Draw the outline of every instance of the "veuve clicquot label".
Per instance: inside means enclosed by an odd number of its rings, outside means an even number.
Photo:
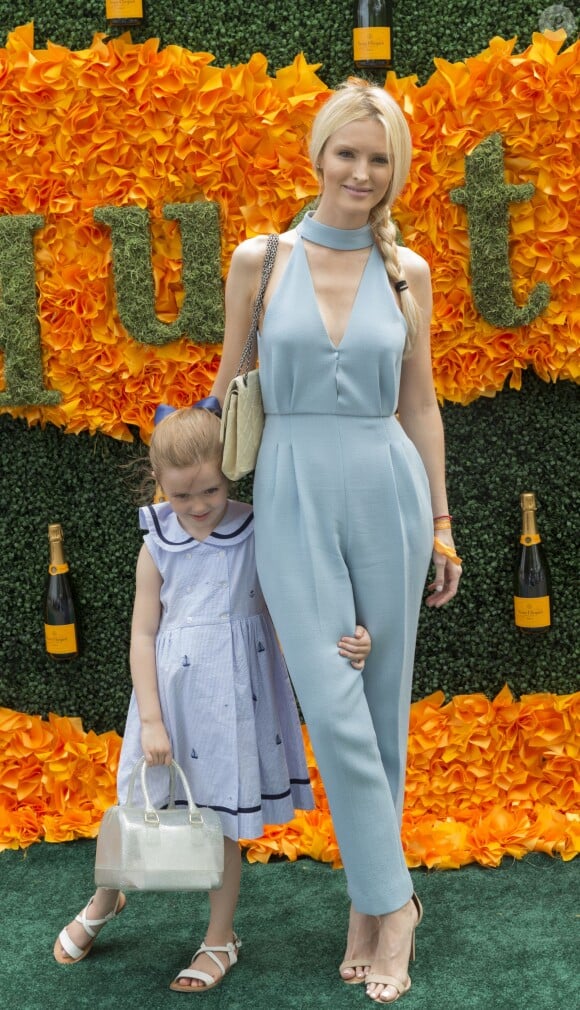
[[[525,628],[537,629],[549,627],[551,623],[550,604],[550,596],[526,597],[514,596],[514,615],[516,627]]]
[[[391,30],[387,27],[368,27],[366,28],[353,28],[353,59],[356,64],[363,64],[371,62],[391,63]]]
[[[106,0],[106,17],[108,21],[115,22],[120,22],[128,24],[137,24],[143,19],[143,4],[142,0]]]
[[[60,625],[45,624],[45,633],[46,651],[52,655],[67,655],[76,654],[78,650],[78,646],[76,632],[76,625],[73,623]]]

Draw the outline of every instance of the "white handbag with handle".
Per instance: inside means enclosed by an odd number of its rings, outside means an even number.
[[[223,831],[218,814],[210,808],[200,809],[195,805],[184,772],[174,760],[167,769],[170,779],[170,798],[168,808],[158,810],[152,805],[147,789],[146,776],[147,766],[143,757],[135,766],[130,778],[126,803],[109,808],[103,816],[97,841],[95,865],[95,886],[126,890],[159,891],[190,891],[220,889],[223,881],[224,853]],[[175,806],[175,788],[176,774],[180,777],[187,799],[187,805]],[[134,784],[139,773],[145,806],[140,807],[133,804]]]

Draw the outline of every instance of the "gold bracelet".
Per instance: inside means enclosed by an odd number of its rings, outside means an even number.
[[[451,521],[444,519],[439,519],[434,521],[434,530],[436,531],[440,530],[451,529]]]
[[[435,537],[433,542],[435,551],[438,553],[442,554],[450,560],[454,564],[460,566],[462,563],[462,559],[456,554],[455,549],[448,546],[442,542],[439,538]]]

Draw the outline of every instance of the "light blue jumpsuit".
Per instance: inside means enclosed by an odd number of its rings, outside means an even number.
[[[256,558],[261,585],[283,649],[326,790],[353,906],[360,912],[378,916],[405,905],[413,891],[400,840],[412,672],[418,615],[432,548],[433,529],[428,481],[421,457],[395,417],[406,324],[392,293],[383,260],[368,227],[349,232],[329,227],[305,217],[278,288],[272,293],[259,338],[260,374],[266,421],[254,482]],[[337,348],[331,343],[319,312],[302,238],[335,248],[371,248],[344,337]],[[369,628],[373,649],[362,673],[337,653],[337,642],[359,623]]]

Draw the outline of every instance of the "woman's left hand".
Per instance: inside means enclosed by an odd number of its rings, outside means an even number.
[[[429,594],[426,600],[427,606],[438,608],[451,600],[456,594],[462,571],[461,565],[453,561],[444,554],[439,552],[434,547],[433,554],[433,561],[435,568],[435,578],[427,587]],[[436,532],[436,537],[446,546],[455,551],[453,538],[450,530],[441,530]]]

